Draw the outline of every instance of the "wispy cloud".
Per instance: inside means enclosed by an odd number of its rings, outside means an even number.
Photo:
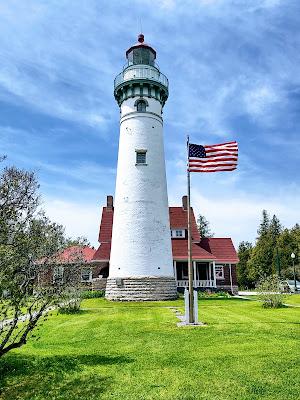
[[[84,229],[95,234],[92,224],[98,226],[99,220],[94,215],[93,203],[104,200],[105,194],[114,192],[119,124],[118,107],[113,97],[113,80],[125,62],[124,52],[136,39],[139,28],[138,19],[141,17],[146,40],[156,48],[161,69],[170,79],[170,96],[164,111],[165,127],[165,144],[170,198],[172,203],[177,202],[186,189],[185,165],[186,159],[185,139],[188,132],[193,141],[205,144],[234,139],[239,140],[240,156],[238,170],[233,174],[193,177],[195,208],[202,213],[207,213],[216,233],[230,235],[233,230],[236,240],[253,237],[254,228],[262,206],[274,210],[289,224],[299,216],[293,202],[299,203],[299,176],[295,173],[300,164],[297,146],[300,129],[299,109],[300,105],[300,53],[296,51],[300,45],[300,1],[258,0],[239,2],[232,0],[164,0],[154,5],[150,0],[123,3],[120,13],[120,2],[55,0],[45,2],[12,0],[0,3],[0,151],[8,155],[10,160],[20,166],[38,171],[47,200],[45,204],[52,214],[76,232],[81,223],[80,207],[90,221]],[[235,209],[237,225],[232,225]],[[58,208],[66,211],[67,218]],[[289,161],[282,163],[282,156]]]

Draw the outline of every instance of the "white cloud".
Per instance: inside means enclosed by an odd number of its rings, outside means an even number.
[[[73,202],[58,198],[46,198],[43,205],[47,216],[53,221],[61,224],[65,226],[67,235],[73,237],[83,236],[88,239],[92,246],[97,247],[98,245],[98,236],[101,217],[101,208],[104,204],[93,205],[86,203]]]
[[[275,199],[272,195],[265,197],[257,193],[249,193],[236,189],[232,189],[231,195],[220,187],[216,188],[214,193],[205,194],[205,185],[201,190],[192,185],[192,205],[196,215],[201,214],[205,216],[210,222],[212,230],[215,234],[215,237],[231,237],[237,247],[240,241],[247,240],[253,242],[255,241],[258,226],[260,222],[262,209],[266,209],[270,215],[276,214],[285,227],[291,227],[296,223],[300,221],[295,218],[300,215],[300,195],[299,188],[295,187],[291,187],[286,191],[278,192]],[[170,205],[177,206],[181,205],[181,198],[178,198],[178,192],[172,187],[169,193]],[[181,180],[181,193],[186,195],[186,189],[183,180]]]
[[[250,2],[238,2],[234,0],[205,0],[185,1],[165,0],[153,8],[153,1],[124,3],[121,16],[118,4],[90,0],[85,2],[59,1],[44,2],[11,0],[0,4],[0,98],[5,101],[25,104],[30,109],[63,119],[92,127],[99,126],[115,130],[118,118],[117,107],[114,102],[112,84],[114,76],[122,68],[123,52],[135,35],[128,27],[128,21],[135,21],[137,14],[145,15],[146,40],[158,46],[158,61],[170,79],[170,94],[165,113],[169,145],[181,160],[168,161],[170,199],[173,205],[179,204],[179,197],[186,192],[185,173],[174,176],[173,170],[185,170],[185,132],[193,133],[193,139],[212,144],[213,136],[232,138],[231,121],[247,114],[255,118],[255,123],[261,126],[275,118],[282,123],[287,117],[284,109],[286,88],[299,85],[299,53],[295,52],[297,35],[292,35],[290,29],[295,29],[294,5],[277,14],[277,8],[284,3],[278,0],[254,0]],[[243,121],[240,126],[241,148],[241,162],[239,172],[218,178],[215,190],[205,179],[196,181],[203,190],[192,189],[194,208],[208,217],[217,235],[233,236],[236,242],[246,239],[254,239],[262,207],[276,213],[286,225],[293,224],[298,211],[295,205],[299,199],[299,192],[286,186],[279,195],[278,186],[272,190],[273,180],[260,182],[261,168],[255,160],[246,149],[253,138],[243,131]],[[48,179],[41,187],[53,196],[46,199],[45,205],[52,218],[66,225],[69,235],[87,235],[93,243],[97,238],[100,215],[96,201],[106,198],[103,192],[96,195],[98,188],[104,191],[114,186],[114,172],[102,166],[99,156],[99,166],[87,161],[70,168],[29,159],[36,142],[43,141],[43,133],[33,133],[31,154],[26,146],[27,155],[19,149],[25,164],[52,173],[58,180]],[[73,179],[90,183],[90,192],[85,191],[85,199],[74,200],[80,192]],[[13,150],[15,140],[20,145],[21,141],[28,143],[30,138],[20,131],[18,142],[16,133],[10,143]],[[270,196],[263,198],[262,185],[270,189]],[[276,131],[269,134],[273,143],[277,143]],[[72,201],[66,200],[62,191],[72,194]],[[59,147],[59,138],[57,143],[44,141],[55,148]],[[5,134],[7,143],[11,131],[7,130]],[[75,155],[69,165],[75,165]],[[297,179],[288,175],[286,180]],[[258,183],[253,185],[256,174]],[[108,154],[104,162],[110,162]],[[283,132],[280,140],[286,138]],[[285,152],[291,151],[285,146]]]
[[[264,115],[269,112],[274,105],[280,101],[282,102],[283,100],[275,90],[275,89],[270,86],[266,85],[262,85],[257,87],[251,88],[247,91],[244,91],[243,97],[248,113],[259,117]]]

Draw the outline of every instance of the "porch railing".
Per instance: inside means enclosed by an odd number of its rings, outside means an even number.
[[[193,286],[196,287],[214,287],[214,281],[212,280],[194,280],[193,282]],[[188,287],[188,280],[177,280],[177,287]]]

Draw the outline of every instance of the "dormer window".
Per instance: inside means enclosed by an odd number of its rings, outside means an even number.
[[[137,113],[138,112],[146,112],[146,102],[143,100],[138,100],[136,104]]]
[[[185,238],[185,229],[173,229],[175,230],[171,230],[171,237],[174,238]]]

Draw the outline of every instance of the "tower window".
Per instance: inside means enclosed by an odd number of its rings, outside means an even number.
[[[146,102],[144,100],[140,100],[136,103],[137,111],[140,112],[146,112]]]
[[[146,164],[146,150],[136,150],[136,165],[141,164]]]

